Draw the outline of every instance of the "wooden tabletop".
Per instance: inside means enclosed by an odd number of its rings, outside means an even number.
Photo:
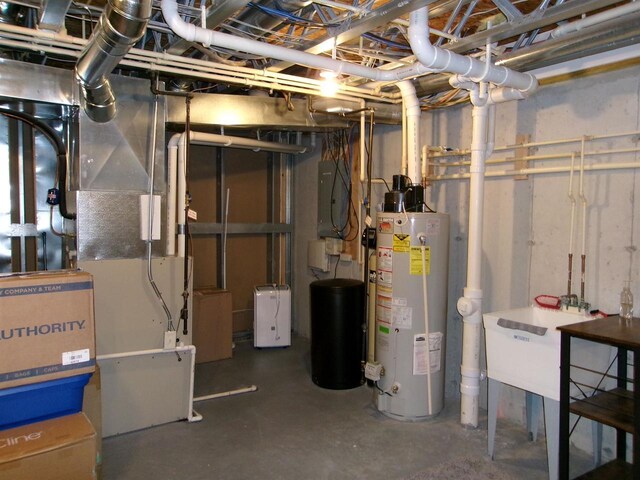
[[[617,315],[556,327],[560,332],[569,334],[574,337],[595,341],[629,349],[636,349],[640,348],[640,318],[635,317],[631,320],[623,320]]]

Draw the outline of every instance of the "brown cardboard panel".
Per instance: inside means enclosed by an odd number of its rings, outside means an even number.
[[[0,388],[5,388],[93,372],[95,368],[95,344],[93,290],[93,279],[89,273],[76,271],[49,271],[7,275],[0,276],[0,343],[2,354],[0,365]]]
[[[227,249],[228,255],[227,288],[233,293],[234,331],[251,330],[253,321],[253,290],[255,285],[262,285],[268,282],[267,261],[267,235],[244,235],[228,239]]]
[[[268,214],[270,203],[268,196],[268,187],[269,183],[268,169],[269,165],[267,152],[254,152],[250,150],[229,150],[224,152],[226,181],[225,187],[229,189],[229,223],[265,223],[270,221]]]
[[[221,221],[217,217],[219,194],[217,191],[217,179],[218,175],[217,162],[217,148],[198,145],[190,145],[189,186],[189,192],[191,195],[191,203],[190,207],[198,213],[198,222],[206,222],[211,223]]]
[[[91,424],[83,413],[79,413],[0,432],[0,480],[32,480],[36,479],[59,480],[96,480],[95,468],[96,454],[96,434]]]
[[[211,287],[206,287],[193,290],[193,342],[196,347],[196,363],[203,363],[232,357],[232,297],[231,292]]]
[[[218,268],[218,238],[215,236],[193,236],[191,244],[193,250],[192,254],[193,260],[193,284],[194,288],[210,286],[217,286],[218,276],[217,272]]]

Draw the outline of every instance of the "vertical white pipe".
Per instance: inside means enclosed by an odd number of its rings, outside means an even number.
[[[585,137],[583,137],[581,141],[580,173],[579,178],[580,185],[579,186],[579,197],[581,201],[582,211],[582,238],[581,255],[584,257],[586,254],[586,220],[587,200],[584,191],[584,170],[585,148]]]
[[[176,212],[177,195],[176,191],[177,173],[178,142],[180,138],[181,134],[177,133],[172,136],[168,144],[168,179],[167,202],[167,230],[166,255],[171,256],[175,255]]]
[[[185,235],[186,223],[186,214],[185,210],[186,194],[186,141],[187,143],[186,133],[182,133],[179,138],[178,145],[177,174],[177,216],[178,234],[177,239],[178,248],[177,257],[184,257],[186,237]]]
[[[407,155],[407,175],[413,183],[420,183],[421,176],[420,163],[420,144],[419,139],[420,117],[421,111],[415,88],[412,82],[407,80],[397,84],[401,92],[404,106],[406,110],[406,133]]]
[[[402,116],[401,133],[402,131],[401,140],[401,165],[400,174],[409,176],[408,170],[407,147],[408,140],[407,131],[407,104],[403,99],[402,108]]]
[[[464,290],[464,297],[458,300],[458,309],[463,316],[463,346],[461,372],[461,424],[475,429],[478,425],[478,418],[480,370],[480,346],[482,315],[482,291],[481,287],[482,273],[482,236],[485,158],[487,151],[488,120],[489,106],[485,105],[474,105],[472,112],[473,122],[470,175],[469,229],[467,275],[467,285]]]
[[[571,163],[569,180],[568,195],[571,204],[570,221],[570,226],[569,247],[568,252],[571,256],[573,254],[574,232],[576,201],[575,197],[573,194],[573,181],[575,161],[575,153],[571,153]]]
[[[423,186],[426,188],[426,180],[428,173],[428,163],[429,159],[428,150],[428,146],[423,144],[422,148],[421,161],[421,183],[424,182]]]

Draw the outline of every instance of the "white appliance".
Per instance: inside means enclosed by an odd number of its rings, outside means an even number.
[[[291,345],[291,298],[290,287],[287,285],[262,285],[254,287],[254,347],[260,348],[265,347],[283,347]]]

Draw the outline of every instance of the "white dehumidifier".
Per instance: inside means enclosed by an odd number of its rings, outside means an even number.
[[[260,348],[265,347],[282,347],[291,345],[291,297],[289,285],[262,285],[254,287],[254,347]]]

